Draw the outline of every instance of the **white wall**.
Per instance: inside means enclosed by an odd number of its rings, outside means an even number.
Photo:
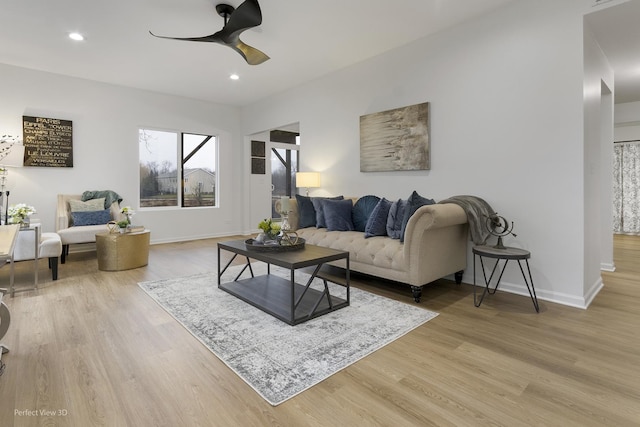
[[[139,207],[138,127],[146,127],[218,135],[220,139],[220,208],[171,209],[155,212],[140,210],[134,219],[151,229],[151,242],[177,241],[232,234],[241,231],[242,221],[236,213],[242,210],[241,199],[237,196],[243,189],[242,146],[243,142],[240,131],[240,114],[237,108],[217,105],[189,99],[115,86],[0,64],[0,130],[3,134],[22,135],[22,115],[58,118],[73,121],[73,144],[74,168],[27,167],[10,170],[10,204],[22,202],[35,206],[45,231],[53,231],[57,193],[79,194],[86,190],[114,189],[124,198],[123,205]]]
[[[585,119],[584,156],[585,168],[584,172],[585,194],[584,208],[585,216],[584,231],[585,249],[584,276],[584,294],[588,303],[603,286],[600,269],[612,271],[615,267],[613,260],[612,192],[613,124],[614,109],[613,104],[614,73],[606,57],[589,29],[587,16],[585,20],[584,43],[585,69],[584,74],[584,103]]]
[[[506,244],[526,248],[532,252],[531,265],[535,284],[540,298],[580,307],[586,306],[585,269],[583,47],[583,15],[588,8],[583,0],[524,0],[511,3],[483,17],[322,78],[243,109],[243,133],[247,135],[285,123],[300,122],[302,169],[321,171],[323,187],[312,194],[378,195],[390,198],[406,198],[414,189],[424,196],[439,199],[461,194],[477,195],[488,201],[498,213],[515,222],[516,238],[508,237]],[[427,101],[431,102],[431,171],[368,173],[359,173],[359,116],[366,114]],[[501,289],[525,293],[520,272],[515,265],[508,268]],[[472,260],[470,254],[464,282],[472,282]]]

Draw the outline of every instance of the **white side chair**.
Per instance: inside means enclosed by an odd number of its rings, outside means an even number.
[[[35,230],[29,230],[19,231],[14,250],[14,261],[35,260],[36,256],[35,252],[36,248],[36,244],[34,239],[38,238],[39,243],[38,248],[38,259],[42,259],[47,258],[49,263],[49,267],[52,273],[52,280],[57,280],[58,276],[58,260],[62,253],[62,245],[60,236],[56,233],[52,232],[41,232],[38,225]],[[37,274],[34,270],[34,281],[37,286]]]
[[[107,228],[106,224],[79,226],[72,226],[71,221],[72,215],[68,200],[76,200],[81,201],[82,195],[57,194],[56,225],[56,231],[59,235],[63,246],[63,251],[61,257],[61,263],[64,264],[65,260],[69,253],[69,245],[73,244],[96,243],[95,233],[107,232]],[[113,202],[110,208],[110,220],[117,220],[121,218],[119,202]]]

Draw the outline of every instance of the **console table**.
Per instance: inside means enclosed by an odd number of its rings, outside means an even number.
[[[473,247],[474,261],[474,306],[479,307],[487,293],[493,295],[497,290],[509,260],[516,260],[522,273],[523,278],[528,290],[536,312],[540,311],[528,261],[531,255],[529,251],[523,249],[510,247],[498,248],[491,246],[481,245]],[[479,300],[476,299],[476,255],[480,258],[483,275],[485,283],[485,287]],[[496,259],[496,263],[493,267],[491,274],[487,280],[483,257],[488,258]],[[490,283],[498,266],[500,259],[505,261],[494,288],[490,289]],[[528,281],[522,266],[521,261],[525,261],[528,273]]]

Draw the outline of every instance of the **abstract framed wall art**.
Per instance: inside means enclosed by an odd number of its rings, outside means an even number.
[[[365,115],[360,117],[360,172],[366,172],[391,171],[430,170],[429,106],[429,102]]]

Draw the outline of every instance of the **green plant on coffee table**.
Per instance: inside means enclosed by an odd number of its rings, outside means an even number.
[[[281,229],[280,223],[274,223],[270,217],[269,219],[265,219],[258,224],[258,226],[270,240],[275,240]]]
[[[127,227],[129,224],[130,223],[126,220],[120,220],[122,221],[118,221],[117,224],[119,228],[127,228]]]

